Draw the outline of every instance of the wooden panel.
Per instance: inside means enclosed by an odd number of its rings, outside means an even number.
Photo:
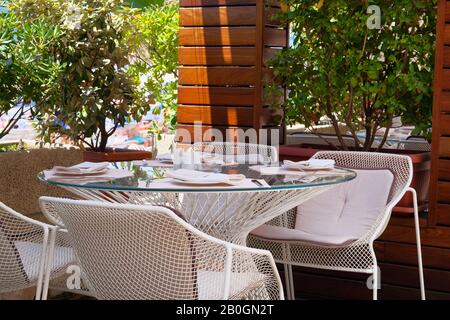
[[[416,266],[406,266],[380,262],[379,266],[381,270],[381,284],[382,290],[385,285],[394,285],[418,288],[420,287],[419,282],[417,263]],[[425,286],[427,290],[440,291],[450,293],[450,279],[448,271],[424,268],[424,272]],[[314,270],[303,268],[295,268],[295,272],[303,272],[318,275],[322,275],[337,278],[342,278],[366,281],[369,275],[352,273],[344,273],[335,271],[319,270]]]
[[[450,68],[450,47],[444,47],[444,67],[446,68]]]
[[[439,145],[439,149],[438,155],[441,157],[450,157],[450,138],[448,137],[440,137],[442,138],[437,137],[437,138]],[[435,164],[436,162],[437,164],[437,159],[433,159]]]
[[[443,72],[442,77],[443,75],[442,81],[443,81],[442,85],[442,89],[446,90],[450,90],[450,69],[444,69]]]
[[[406,265],[417,266],[417,248],[415,243],[411,244],[406,244],[395,242],[390,242],[376,241],[375,246],[376,254],[379,261],[398,264],[401,265]],[[450,249],[426,246],[422,246],[423,263],[424,267],[445,270],[450,270]],[[414,231],[412,228],[408,233],[414,235]]]
[[[220,106],[224,105],[237,106],[252,106],[254,102],[254,88],[237,88],[199,87],[192,87],[180,86],[178,90],[179,104],[206,105],[216,105]]]
[[[220,126],[219,125],[209,126],[205,125],[201,126],[196,126],[188,124],[178,124],[177,129],[176,141],[187,143],[192,143],[196,141],[226,141],[233,141],[233,139],[228,137],[233,137],[237,135],[237,130],[247,130],[252,128],[247,128],[243,127],[239,128],[238,127]]]
[[[257,1],[258,0],[180,0],[180,6],[183,7],[190,7],[190,6],[194,7],[204,6],[202,7],[212,6],[216,6],[237,5],[255,5]]]
[[[217,85],[254,86],[256,81],[256,72],[255,67],[179,67],[179,83],[182,85]]]
[[[445,13],[445,21],[450,23],[450,1],[448,1],[446,2]]]
[[[440,107],[440,111],[443,112],[450,112],[450,92],[445,91],[447,92],[441,92]]]
[[[437,218],[436,211],[439,174],[438,165],[440,157],[450,156],[450,139],[441,136],[440,128],[440,118],[442,114],[442,109],[443,105],[448,104],[449,95],[443,91],[444,86],[444,54],[445,42],[450,30],[445,22],[446,18],[446,12],[448,3],[444,0],[438,0],[437,13],[436,42],[436,46],[433,88],[433,116],[432,121],[433,125],[432,132],[432,165],[430,179],[429,206],[430,211],[429,218],[429,225],[433,226],[437,224]]]
[[[431,228],[424,228],[421,230],[422,244],[425,246],[435,246],[443,248],[450,248],[450,228],[444,227],[435,227]],[[416,243],[415,234],[412,228],[400,226],[394,226],[390,225],[386,230],[380,238],[380,240],[387,241],[392,241],[396,242],[414,244]]]
[[[444,44],[446,45],[450,45],[450,24],[446,24],[448,25],[445,25],[444,32],[444,37],[443,41],[444,39]]]
[[[257,0],[180,0],[180,6],[183,7],[196,7],[201,6],[205,7],[212,6],[220,6],[243,5],[255,5],[257,2]],[[279,7],[281,3],[277,0],[266,0],[267,5]]]
[[[444,204],[437,204],[435,209],[436,211],[437,219],[437,223],[440,225],[450,226],[450,205]],[[449,258],[450,256],[450,251],[448,254]],[[449,261],[449,265],[450,267],[450,263]]]
[[[180,26],[241,26],[256,25],[256,6],[239,6],[237,7],[225,7],[181,8],[180,11]]]
[[[219,125],[242,126],[252,126],[253,122],[253,107],[244,107],[204,106],[190,106],[180,105],[177,110],[178,122],[181,123],[193,123],[200,120],[203,124],[212,125],[210,124]]]
[[[437,201],[440,203],[445,203],[450,204],[450,182],[444,182],[440,181],[438,182],[437,191]]]
[[[179,61],[180,65],[208,65],[212,66],[223,65],[232,65],[239,66],[256,65],[256,53],[254,47],[179,47]]]
[[[256,27],[210,27],[206,28],[198,27],[190,27],[188,28],[181,28],[179,32],[179,44],[182,46],[229,46],[236,45],[242,46],[251,45],[255,45],[256,41]]]
[[[440,159],[439,162],[438,167],[438,171],[439,179],[442,180],[449,180],[450,182],[450,160]]]
[[[356,280],[342,278],[347,275],[343,273],[341,278],[333,277],[311,273],[299,272],[294,272],[294,283],[297,297],[303,297],[315,299],[318,298],[335,298],[349,300],[372,300],[372,291],[367,288],[365,280]],[[382,279],[382,287],[379,293],[379,300],[393,300],[406,299],[417,300],[421,297],[419,290],[415,288],[410,288],[388,284],[384,284]],[[427,298],[435,300],[445,300],[450,298],[450,293],[427,290]]]
[[[287,46],[287,31],[283,29],[269,28],[265,28],[265,32],[264,36],[265,46],[279,47],[283,47]]]
[[[440,120],[439,128],[440,126],[440,134],[443,135],[449,135],[450,137],[450,115],[442,114],[440,117],[439,122]]]

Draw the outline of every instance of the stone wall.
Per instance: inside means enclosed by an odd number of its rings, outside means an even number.
[[[0,202],[2,202],[19,212],[37,219],[41,220],[40,211],[38,202],[39,196],[72,197],[74,196],[57,187],[48,185],[38,180],[37,176],[42,170],[51,168],[56,165],[67,166],[76,164],[82,162],[82,151],[75,149],[64,149],[36,149],[24,151],[10,152],[0,153]]]

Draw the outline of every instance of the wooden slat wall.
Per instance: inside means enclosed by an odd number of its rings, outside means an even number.
[[[438,6],[438,22],[436,52],[435,80],[434,87],[433,131],[433,141],[432,164],[430,199],[430,226],[435,226],[439,225],[450,226],[450,1],[440,0]]]
[[[271,75],[265,71],[265,62],[276,54],[278,50],[287,45],[287,28],[282,26],[274,15],[281,10],[280,2],[273,0],[180,0],[179,64],[180,62],[178,99],[179,107],[177,116],[178,128],[193,132],[195,122],[200,121],[207,126],[202,131],[215,127],[224,133],[228,127],[232,131],[238,129],[275,127],[276,122],[273,114],[263,100],[263,79]],[[178,136],[179,141],[187,142],[183,138]]]

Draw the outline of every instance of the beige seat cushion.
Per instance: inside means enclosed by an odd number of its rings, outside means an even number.
[[[289,229],[266,225],[255,230],[251,233],[262,238],[285,240],[302,241],[325,245],[344,245],[363,237],[373,225],[387,203],[394,177],[390,170],[356,170],[357,178],[350,182],[342,184],[310,200],[299,206],[294,229]]]

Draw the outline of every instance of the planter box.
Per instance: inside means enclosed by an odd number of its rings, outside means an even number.
[[[153,154],[150,152],[137,150],[119,149],[109,149],[105,152],[97,152],[89,150],[83,151],[83,157],[84,161],[95,162],[117,162],[138,160],[151,159]]]
[[[418,196],[419,210],[423,211],[428,209],[428,192],[430,180],[431,156],[430,152],[413,151],[388,149],[385,149],[380,152],[408,155],[412,159],[413,165],[413,179],[411,185],[417,192]],[[331,147],[323,145],[317,145],[302,144],[298,145],[286,145],[280,146],[280,160],[287,160],[298,161],[307,160],[313,156],[317,152],[323,150],[332,150]],[[409,216],[413,214],[413,207],[412,196],[408,192],[393,210],[394,215],[398,215]]]

